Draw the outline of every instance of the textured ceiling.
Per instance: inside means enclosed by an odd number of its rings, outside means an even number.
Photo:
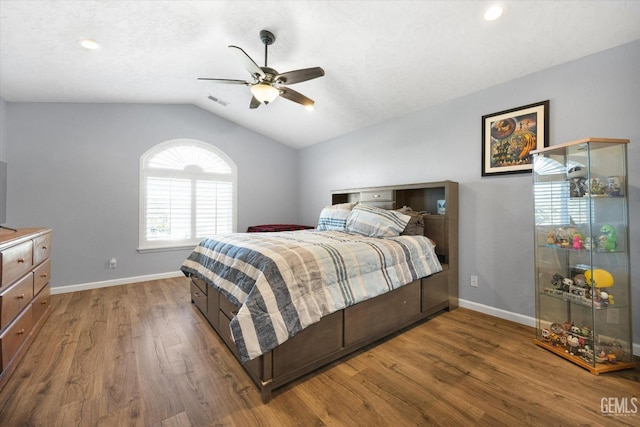
[[[193,104],[289,146],[304,147],[609,48],[640,39],[640,1],[502,1],[506,13],[496,22],[485,22],[481,15],[491,2],[481,1],[35,1],[0,0],[0,96],[7,102],[57,102]],[[218,85],[196,79],[202,77],[245,79],[251,78],[227,46],[239,45],[260,65],[264,65],[264,48],[258,36],[260,29],[268,29],[276,35],[276,41],[269,49],[269,65],[281,72],[316,66],[324,67],[326,76],[291,87],[316,101],[314,112],[308,112],[301,106],[282,98],[255,110],[249,110],[250,92],[245,85]],[[89,37],[100,43],[100,49],[92,51],[79,47],[78,40]],[[208,100],[209,95],[227,102],[227,106]]]

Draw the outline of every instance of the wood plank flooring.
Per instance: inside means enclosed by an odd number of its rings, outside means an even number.
[[[601,413],[602,398],[640,399],[640,368],[596,376],[533,344],[534,329],[461,308],[444,313],[274,392],[272,402],[262,405],[259,392],[195,306],[191,304],[187,279],[176,278],[52,296],[53,313],[0,395],[0,426],[11,426],[391,426],[610,425],[640,425],[640,414],[606,416]]]

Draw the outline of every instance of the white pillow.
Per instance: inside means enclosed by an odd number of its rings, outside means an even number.
[[[352,209],[357,203],[344,203],[342,204],[330,205],[324,208],[321,212],[317,228],[318,231],[345,231],[347,219]]]
[[[383,209],[368,205],[359,204],[352,209],[347,220],[346,231],[351,233],[355,233],[371,237],[387,237],[398,236],[406,227],[411,217],[396,211]]]

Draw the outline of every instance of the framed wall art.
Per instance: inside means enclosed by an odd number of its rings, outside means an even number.
[[[532,161],[531,152],[548,146],[548,128],[549,100],[491,114],[482,117],[482,176],[488,176],[506,174],[527,173],[532,171]]]

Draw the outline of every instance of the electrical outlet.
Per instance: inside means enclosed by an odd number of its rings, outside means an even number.
[[[109,260],[109,268],[116,268],[117,266],[117,261],[115,257],[114,257]]]
[[[470,286],[473,287],[478,287],[478,276],[471,276],[470,281]]]

